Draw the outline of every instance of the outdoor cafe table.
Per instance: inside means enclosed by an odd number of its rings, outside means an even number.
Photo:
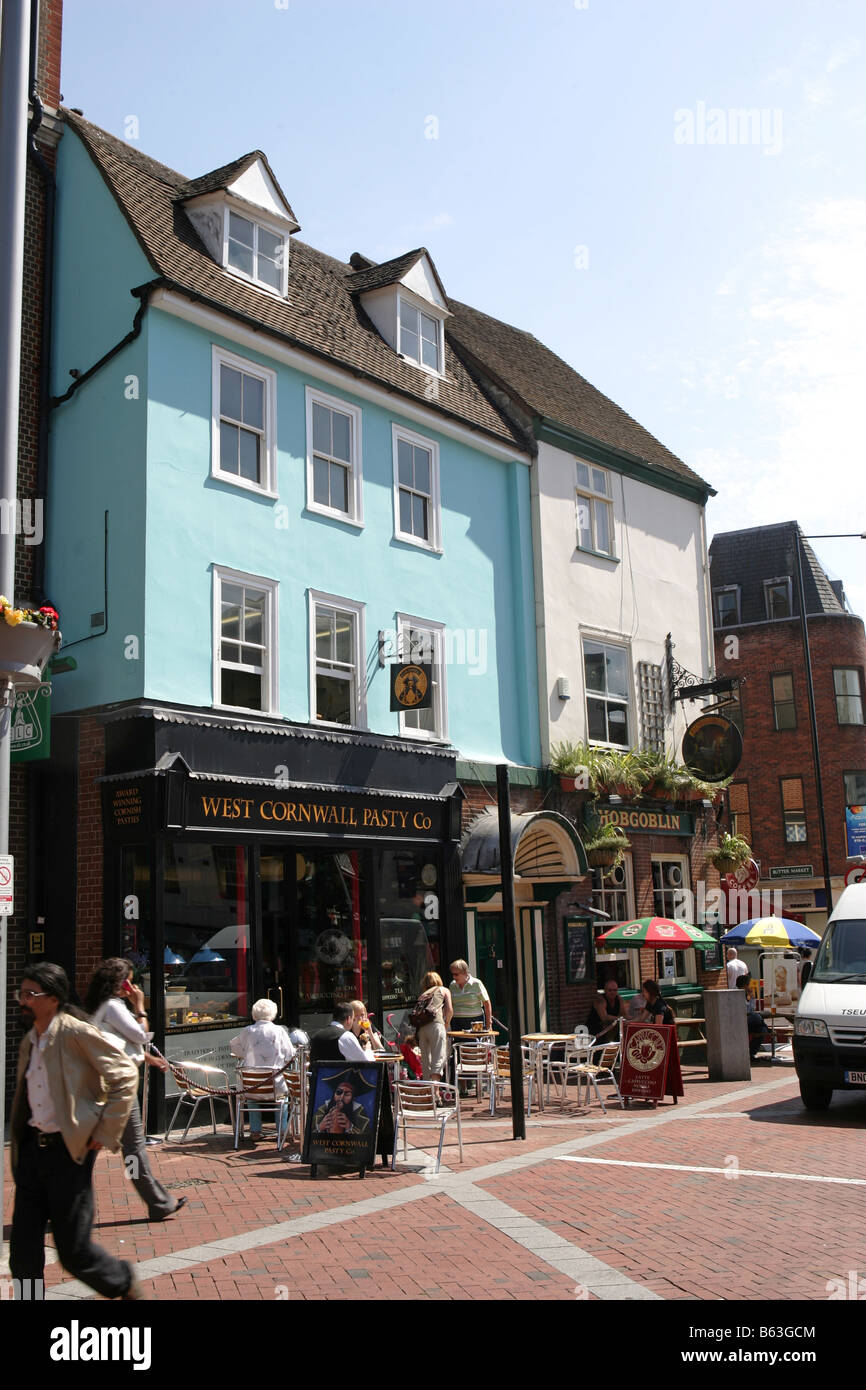
[[[573,1033],[564,1034],[560,1033],[530,1033],[522,1036],[522,1042],[527,1043],[533,1056],[536,1073],[536,1080],[539,1108],[542,1112],[544,1108],[543,1081],[543,1067],[544,1053],[553,1045],[578,1041]]]

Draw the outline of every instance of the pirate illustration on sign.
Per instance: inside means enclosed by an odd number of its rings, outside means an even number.
[[[317,1108],[314,1118],[314,1129],[323,1133],[359,1135],[367,1133],[370,1129],[371,1119],[365,1108],[359,1103],[357,1097],[374,1092],[375,1088],[356,1069],[348,1069],[334,1076],[321,1078],[322,1084],[332,1091],[332,1098]]]

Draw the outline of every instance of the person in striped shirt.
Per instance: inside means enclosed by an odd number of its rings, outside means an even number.
[[[482,981],[470,974],[468,963],[464,960],[459,959],[451,963],[449,968],[452,978],[451,994],[453,1009],[451,1028],[458,1030],[469,1028],[473,1022],[483,1022],[486,1029],[490,1030],[492,1026],[492,1010],[489,995]]]

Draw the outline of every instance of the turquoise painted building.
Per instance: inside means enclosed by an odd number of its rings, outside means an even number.
[[[78,920],[78,960],[125,953],[141,970],[157,1040],[169,1056],[228,1061],[227,1043],[258,997],[269,996],[286,1024],[319,1028],[342,1000],[359,999],[396,1027],[426,976],[467,951],[459,849],[464,818],[458,766],[537,765],[540,759],[530,485],[533,442],[450,337],[454,314],[431,258],[422,247],[381,266],[357,254],[343,264],[297,241],[298,221],[264,154],[257,152],[190,181],[67,111],[58,160],[46,590],[61,614],[64,645],[54,677],[54,757],[44,796],[68,861],[48,889],[48,920]]]
[[[52,416],[48,588],[62,610],[64,635],[77,668],[55,679],[56,709],[65,712],[133,700],[255,711],[273,719],[344,727],[453,746],[466,759],[536,764],[539,754],[530,525],[529,459],[525,444],[475,384],[445,338],[449,313],[432,263],[424,251],[377,270],[379,284],[355,289],[359,273],[290,240],[294,220],[262,155],[229,167],[201,191],[72,115],[58,157],[59,214],[53,380],[56,405]],[[191,255],[197,217],[273,227],[287,263],[285,295],[214,260],[204,242]],[[391,661],[417,654],[409,635],[420,633],[436,687],[434,709],[407,717],[390,709]],[[232,601],[242,583],[263,625],[228,675],[221,660],[221,630],[243,638]],[[431,366],[413,361],[406,321],[413,313],[430,333]],[[387,341],[387,316],[392,306],[399,340]],[[248,420],[230,414],[245,390]]]

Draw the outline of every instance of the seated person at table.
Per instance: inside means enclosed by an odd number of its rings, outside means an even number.
[[[230,1041],[230,1050],[244,1068],[270,1068],[274,1070],[285,1068],[292,1061],[296,1050],[289,1037],[287,1029],[274,1023],[277,1012],[276,1002],[263,998],[254,1003],[251,1010],[252,1024]],[[262,1138],[262,1111],[250,1104],[248,1108],[251,1138]],[[286,1092],[286,1082],[279,1077],[276,1084],[276,1093],[283,1096]]]
[[[755,1058],[761,1046],[766,1027],[763,1016],[758,1010],[754,999],[749,990],[751,979],[750,972],[737,977],[736,987],[745,993],[746,1001],[746,1019],[749,1038],[749,1050],[751,1058]]]
[[[658,984],[655,980],[645,980],[642,985],[642,992],[645,1002],[640,1021],[651,1023],[670,1025],[674,1025],[674,1016],[671,1009],[662,997]]]
[[[597,997],[586,1021],[586,1025],[591,1035],[599,1041],[612,1041],[617,1035],[617,1027],[621,1018],[627,1017],[624,1001],[619,997],[617,981],[610,979],[605,983],[603,997]]]
[[[314,1034],[311,1040],[309,1058],[310,1062],[339,1060],[343,1059],[351,1061],[369,1061],[368,1056],[357,1037],[358,1026],[352,1003],[342,1003],[334,1005],[332,1023]]]
[[[383,1052],[385,1048],[381,1037],[373,1028],[369,1019],[366,1007],[362,1000],[349,1001],[353,1010],[354,1021],[352,1029],[368,1056],[372,1059],[376,1051]]]

